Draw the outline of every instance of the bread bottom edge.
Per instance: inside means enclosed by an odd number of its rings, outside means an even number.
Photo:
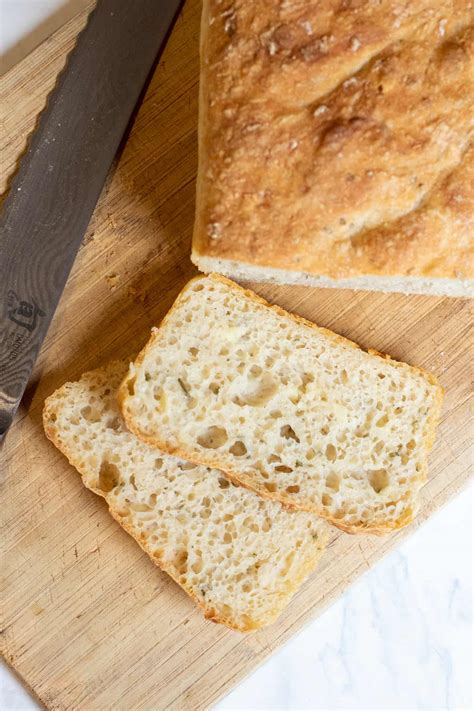
[[[216,272],[237,280],[308,286],[312,287],[344,289],[421,295],[442,296],[457,298],[468,298],[474,296],[474,280],[468,279],[456,279],[435,277],[366,275],[335,279],[326,276],[272,267],[267,267],[230,260],[204,256],[193,252],[191,258],[200,271],[207,273]]]

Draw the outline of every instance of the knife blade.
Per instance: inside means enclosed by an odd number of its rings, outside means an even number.
[[[40,348],[58,303],[75,257],[104,184],[108,172],[148,80],[166,42],[183,0],[98,0],[72,50],[42,113],[7,195],[0,220],[0,443],[10,426],[23,394]]]

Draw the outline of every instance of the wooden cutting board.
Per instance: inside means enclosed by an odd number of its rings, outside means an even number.
[[[208,707],[343,592],[345,588],[453,496],[467,481],[470,461],[468,449],[468,301],[449,299],[254,285],[262,296],[361,343],[434,371],[446,389],[445,404],[419,518],[408,530],[386,538],[348,536],[335,530],[321,566],[301,590],[278,623],[248,637],[203,620],[184,593],[159,570],[109,516],[102,501],[84,489],[77,474],[41,433],[41,411],[44,398],[64,382],[110,359],[127,355],[142,345],[194,270],[189,258],[194,202],[198,81],[198,43],[200,2],[188,0],[154,77],[127,144],[114,169],[80,251],[18,416],[2,453],[3,490],[2,494],[3,642],[6,659],[48,708],[82,710],[188,709],[194,711]],[[2,172],[5,187],[76,35],[85,20],[85,13],[72,20],[2,79]]]

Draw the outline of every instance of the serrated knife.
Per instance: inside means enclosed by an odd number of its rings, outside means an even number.
[[[98,0],[78,38],[43,112],[5,200],[0,221],[0,443],[11,424],[80,245],[115,155],[180,8],[182,0]]]

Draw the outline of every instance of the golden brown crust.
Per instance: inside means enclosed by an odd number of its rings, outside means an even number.
[[[338,279],[367,275],[459,279],[473,276],[474,198],[474,159],[471,144],[473,126],[474,56],[473,8],[470,0],[408,3],[392,0],[375,3],[364,0],[326,0],[320,3],[276,3],[272,1],[204,0],[201,43],[202,56],[197,207],[193,246],[195,262],[202,256]]]
[[[344,531],[348,533],[370,533],[381,535],[408,525],[413,519],[415,511],[409,507],[395,523],[388,525],[376,522],[366,524],[361,522],[360,526],[348,526],[328,516],[311,501],[302,501],[289,503],[287,498],[276,492],[270,492],[253,479],[226,465],[225,475],[232,481],[270,500],[278,501],[287,507],[312,512]],[[141,431],[128,411],[126,403],[129,392],[129,384],[132,377],[129,372],[118,389],[117,396],[120,408],[128,429],[144,442],[165,452],[197,463],[222,470],[219,454],[211,451],[189,451],[160,438],[158,434],[150,435]],[[231,280],[219,274],[212,274],[206,277],[195,277],[188,282],[179,294],[172,307],[162,321],[160,327],[164,327],[184,299],[188,298],[188,291],[192,295],[192,285],[203,279],[210,279],[224,284],[235,291],[268,308],[282,317],[291,319],[300,324],[323,333],[327,337],[347,347],[363,350],[359,345],[348,339],[327,329],[322,328],[302,317],[288,312],[276,305],[272,305],[251,290],[242,287]],[[436,390],[435,402],[431,410],[431,417],[427,422],[424,436],[426,455],[430,450],[434,442],[436,428],[440,417],[443,395],[443,390],[435,376],[423,369],[393,359],[388,355],[369,348],[369,354],[389,361],[397,367],[419,374],[429,382]],[[147,343],[134,362],[134,367],[139,367],[160,336],[159,329],[156,329]],[[420,485],[427,480],[427,462],[424,468],[419,474],[418,479]]]

